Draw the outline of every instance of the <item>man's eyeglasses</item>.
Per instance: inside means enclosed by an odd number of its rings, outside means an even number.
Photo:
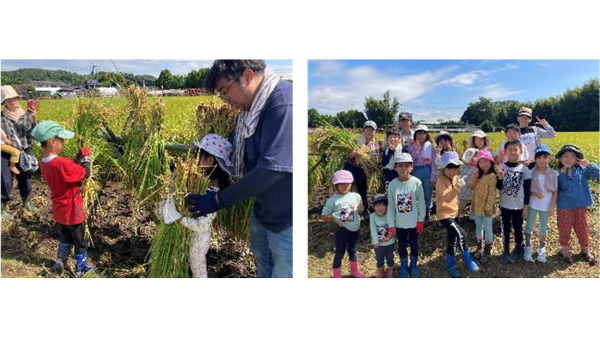
[[[227,94],[229,90],[233,85],[236,81],[237,80],[233,80],[229,86],[223,91],[225,92],[218,91],[218,93],[219,97],[223,100],[226,100],[227,98]]]

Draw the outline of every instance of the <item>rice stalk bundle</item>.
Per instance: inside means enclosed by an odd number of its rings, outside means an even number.
[[[365,146],[360,144],[355,136],[348,131],[331,126],[327,126],[318,130],[314,133],[309,145],[310,154],[315,154],[326,155],[328,161],[333,160],[337,162],[345,161],[348,155],[354,150],[358,150],[358,160],[368,176],[380,170],[377,160],[369,155],[369,149]]]
[[[241,203],[236,204],[221,210],[217,214],[217,220],[215,227],[217,230],[225,233],[227,237],[231,238],[235,241],[248,241],[250,236],[250,221],[254,203],[254,197]]]
[[[128,104],[128,117],[122,135],[123,143],[123,155],[121,159],[121,165],[125,173],[124,185],[126,189],[130,190],[136,203],[148,205],[153,205],[160,200],[162,191],[164,192],[166,177],[168,173],[168,164],[163,132],[163,126],[166,110],[164,100],[160,99],[152,105],[148,103],[146,92],[137,86],[130,86],[125,92]]]
[[[193,231],[183,225],[179,221],[168,225],[163,223],[158,224],[158,228],[152,239],[149,255],[150,266],[148,276],[154,278],[182,278],[189,277],[189,258],[191,242],[193,235]],[[188,211],[185,199],[189,194],[201,194],[206,193],[210,180],[197,165],[198,157],[189,152],[187,156],[176,160],[175,165],[175,170],[172,183],[174,196],[177,208],[185,216],[191,216]]]
[[[368,176],[367,181],[367,186],[368,194],[373,195],[378,194],[383,192],[385,188],[384,184],[383,173],[379,172]]]
[[[227,103],[219,102],[214,96],[209,103],[202,103],[197,106],[196,113],[197,129],[200,137],[212,133],[220,135],[227,138],[232,131],[237,117],[240,111]]]
[[[110,114],[108,109],[97,99],[80,99],[76,104],[73,115],[73,130],[75,133],[75,142],[76,148],[87,147],[91,149],[90,164],[90,176],[84,180],[81,190],[84,208],[86,212],[86,236],[91,240],[90,225],[91,227],[91,220],[99,209],[99,194],[101,190],[100,178],[97,172],[103,172],[107,173],[112,157],[112,151],[110,147],[104,139],[101,132],[102,126],[106,121]]]

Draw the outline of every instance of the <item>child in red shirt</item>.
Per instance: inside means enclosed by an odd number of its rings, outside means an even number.
[[[62,272],[73,247],[75,248],[76,273],[77,277],[94,268],[87,265],[87,241],[84,237],[85,227],[85,211],[83,205],[83,201],[80,191],[83,180],[89,176],[90,170],[90,148],[81,148],[77,157],[81,165],[76,164],[73,160],[59,156],[65,140],[70,139],[74,136],[73,132],[65,130],[57,123],[50,121],[42,121],[32,131],[32,136],[42,144],[43,157],[40,164],[42,174],[51,191],[52,209],[53,217],[60,228],[60,241],[57,254],[57,259],[53,268],[57,272]]]

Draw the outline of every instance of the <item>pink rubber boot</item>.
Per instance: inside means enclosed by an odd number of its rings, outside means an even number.
[[[352,276],[355,278],[365,278],[366,276],[362,273],[361,272],[359,268],[358,261],[350,261],[351,276]]]
[[[337,268],[333,268],[333,272],[334,278],[342,278],[341,273],[341,267]]]

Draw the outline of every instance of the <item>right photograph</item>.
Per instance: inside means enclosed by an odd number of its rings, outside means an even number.
[[[599,60],[308,60],[308,278],[598,278],[600,212],[598,207],[600,166]]]

